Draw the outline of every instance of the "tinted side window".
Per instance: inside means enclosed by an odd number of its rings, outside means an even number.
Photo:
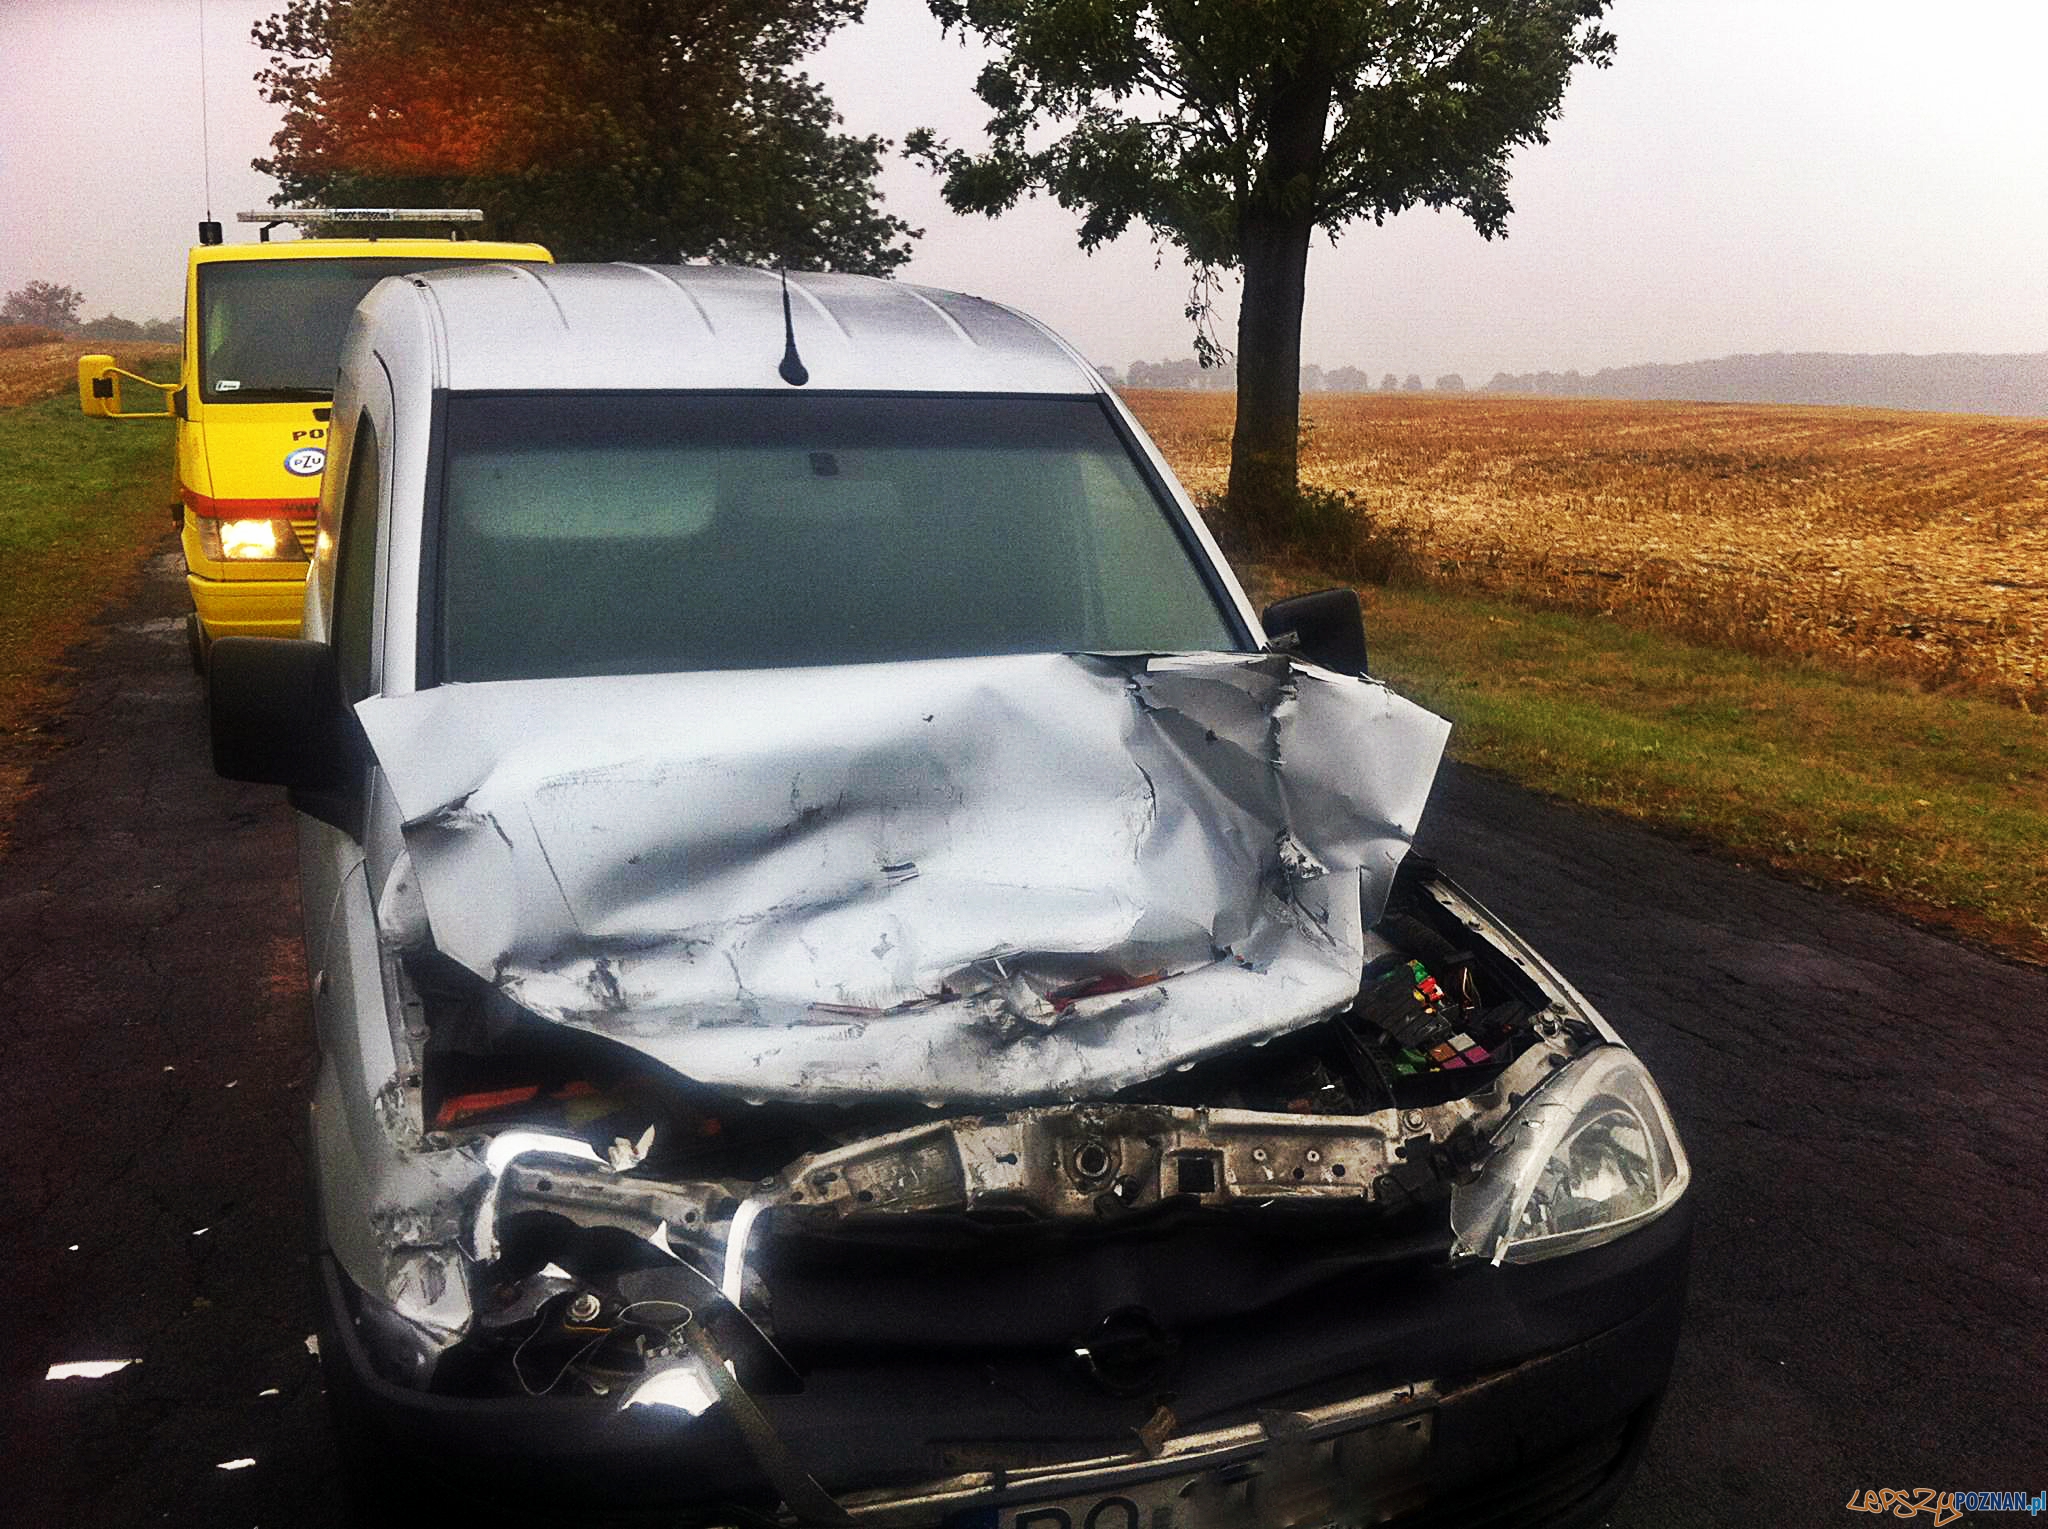
[[[370,694],[381,465],[377,431],[366,412],[355,427],[339,530],[333,636],[338,667],[345,696],[351,703]]]

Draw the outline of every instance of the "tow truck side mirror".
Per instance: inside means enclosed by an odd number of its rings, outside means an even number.
[[[1336,588],[1273,602],[1262,614],[1262,626],[1276,649],[1294,653],[1326,669],[1345,674],[1365,675],[1367,667],[1367,644],[1361,605],[1354,589]]]
[[[110,355],[80,355],[77,364],[78,401],[82,412],[88,417],[103,418],[109,415],[109,404],[118,397],[118,385],[114,376],[114,360]]]
[[[301,639],[235,636],[218,638],[210,648],[208,708],[214,769],[225,778],[291,787],[296,805],[324,818],[317,799],[347,796],[356,782],[361,755],[359,725],[343,704],[333,649],[325,643]]]
[[[77,362],[78,398],[80,407],[85,416],[97,418],[167,418],[173,413],[172,400],[180,391],[180,385],[157,382],[120,368],[111,355],[82,355]],[[129,410],[123,407],[123,379],[155,391],[162,406],[154,409]]]

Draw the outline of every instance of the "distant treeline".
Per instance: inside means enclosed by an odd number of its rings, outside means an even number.
[[[2048,354],[1891,354],[1775,353],[1738,355],[1710,361],[1604,369],[1585,377],[1576,372],[1499,373],[1487,384],[1488,391],[1555,396],[1716,402],[1801,403],[2025,416],[2048,415]]]
[[[1609,368],[1587,375],[1576,372],[1497,373],[1481,391],[1557,397],[1831,405],[2048,417],[2048,354],[1894,354],[1776,353],[1734,356],[1708,361]],[[1110,382],[1128,387],[1232,391],[1237,383],[1232,366],[1204,368],[1190,357],[1156,362],[1134,361],[1121,374],[1111,365],[1099,368]],[[1462,378],[1450,373],[1427,385],[1419,374],[1382,374],[1377,381],[1359,367],[1322,368],[1311,364],[1301,369],[1302,392],[1466,391]]]
[[[182,340],[182,321],[175,319],[155,319],[138,321],[111,314],[85,320],[76,332],[85,338],[99,340],[139,340],[176,343]]]
[[[1135,388],[1233,391],[1236,386],[1235,367],[1227,363],[1205,368],[1194,357],[1154,362],[1137,360],[1121,371],[1112,365],[1098,364],[1098,369],[1111,384]],[[1424,391],[1465,392],[1465,383],[1457,373],[1439,376],[1431,386],[1418,374],[1410,373],[1404,378],[1390,372],[1382,375],[1377,385],[1368,373],[1352,365],[1328,369],[1312,364],[1300,368],[1300,389],[1305,393],[1346,393],[1376,391]]]
[[[182,322],[174,319],[137,321],[110,314],[81,322],[54,324],[0,320],[0,349],[10,349],[29,344],[54,343],[70,337],[102,341],[150,341],[176,344],[182,340]]]

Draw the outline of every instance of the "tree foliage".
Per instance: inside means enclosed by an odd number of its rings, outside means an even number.
[[[1142,223],[1201,270],[1238,269],[1244,280],[1238,335],[1239,399],[1231,472],[1231,506],[1265,514],[1295,494],[1301,302],[1309,236],[1421,206],[1459,210],[1489,239],[1504,232],[1509,213],[1508,162],[1517,146],[1544,141],[1574,66],[1609,62],[1615,38],[1599,24],[1610,0],[926,0],[944,26],[978,33],[997,53],[975,86],[989,112],[985,150],[957,150],[923,129],[905,147],[942,174],[945,198],[956,211],[999,214],[1028,193],[1044,192],[1080,217],[1079,242],[1090,250]]]
[[[317,205],[472,205],[484,208],[488,237],[539,239],[563,259],[727,259],[884,274],[904,262],[917,231],[882,211],[875,183],[886,140],[845,134],[823,89],[793,67],[839,26],[860,16],[865,0],[291,0],[252,31],[271,62],[257,77],[267,99],[285,109],[271,157],[253,163],[280,183],[278,202]]]
[[[78,332],[84,338],[107,341],[127,341],[136,340],[164,343],[176,343],[181,340],[183,327],[181,319],[151,319],[138,321],[110,313],[83,321]]]
[[[78,311],[84,300],[84,294],[76,288],[43,280],[31,280],[19,288],[8,292],[0,305],[0,323],[44,326],[60,330],[76,329]]]

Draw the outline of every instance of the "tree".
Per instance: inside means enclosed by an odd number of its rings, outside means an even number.
[[[84,300],[83,293],[72,287],[41,280],[31,280],[22,287],[8,292],[0,306],[0,323],[35,325],[62,330],[77,328],[77,313]]]
[[[1383,375],[1380,385],[1381,391],[1390,392],[1398,390],[1400,384],[1396,374],[1389,372]]]
[[[1436,391],[1450,393],[1463,393],[1467,388],[1461,375],[1453,373],[1440,376],[1436,379],[1434,386]]]
[[[793,66],[864,8],[864,0],[642,0],[549,0],[291,0],[252,30],[271,62],[257,77],[267,100],[285,109],[271,157],[253,165],[278,179],[280,205],[476,205],[485,211],[487,236],[542,240],[560,257],[660,260],[701,257],[880,273],[900,266],[917,231],[881,210],[875,181],[886,140],[843,134],[829,98]]]
[[[145,330],[141,323],[111,313],[88,321],[81,326],[80,332],[83,337],[98,340],[134,340],[144,338]]]
[[[975,86],[990,111],[986,151],[954,150],[925,129],[911,135],[905,147],[944,175],[944,197],[956,211],[1000,214],[1028,192],[1043,191],[1080,216],[1079,243],[1090,251],[1141,222],[1184,254],[1200,273],[1190,311],[1199,323],[1207,311],[1200,279],[1223,267],[1243,275],[1236,355],[1240,375],[1229,484],[1231,513],[1268,527],[1296,500],[1301,319],[1309,238],[1319,226],[1332,237],[1361,217],[1377,222],[1417,204],[1462,211],[1487,238],[1505,231],[1509,156],[1520,145],[1544,140],[1574,66],[1609,62],[1615,39],[1598,24],[1610,0],[926,0],[944,27],[975,31],[997,51]]]
[[[1423,383],[1421,377],[1417,374],[1409,374],[1402,385],[1402,390],[1411,392],[1423,390]]]

